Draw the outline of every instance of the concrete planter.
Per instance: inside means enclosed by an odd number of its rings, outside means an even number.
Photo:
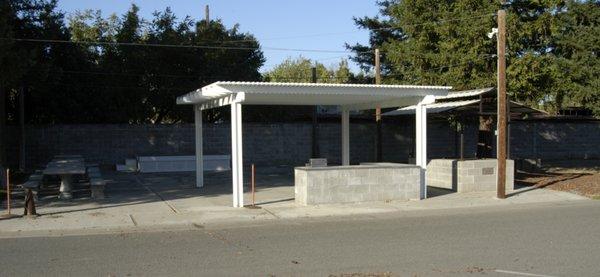
[[[454,159],[432,159],[427,166],[426,178],[428,186],[436,187],[453,190],[459,192],[494,191],[496,190],[497,159],[465,160],[462,161]],[[507,160],[506,187],[507,190],[514,190],[514,160]]]

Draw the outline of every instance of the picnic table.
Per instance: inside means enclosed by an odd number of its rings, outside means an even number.
[[[53,160],[49,162],[45,169],[43,171],[43,175],[56,175],[60,177],[61,181],[59,198],[64,199],[72,199],[72,181],[74,175],[81,175],[86,173],[86,169],[84,160],[81,156],[77,156],[56,156]]]

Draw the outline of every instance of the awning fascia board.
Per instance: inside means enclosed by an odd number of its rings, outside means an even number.
[[[235,101],[248,105],[326,105],[343,106],[354,110],[373,109],[379,107],[385,108],[410,105],[418,102],[427,95],[446,95],[450,87],[419,86],[369,85],[323,84],[314,84],[310,83],[302,84],[247,82],[217,82],[186,94],[177,98],[177,104],[191,104],[200,105],[203,110],[229,105]]]
[[[364,110],[380,108],[390,108],[402,106],[407,106],[414,105],[420,102],[426,96],[412,96],[410,97],[396,98],[388,100],[372,102],[362,103],[342,106],[346,109],[351,110]]]
[[[230,105],[233,103],[243,103],[245,98],[245,93],[243,92],[239,92],[235,93],[232,93],[219,98],[213,99],[208,100],[200,104],[199,105],[201,110],[206,110],[225,106]]]

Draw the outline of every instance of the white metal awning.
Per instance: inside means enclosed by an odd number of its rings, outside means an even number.
[[[454,99],[463,98],[476,97],[487,94],[491,93],[495,93],[495,88],[493,87],[489,87],[487,88],[477,89],[461,91],[454,91],[450,92],[445,96],[438,96],[437,95],[436,100],[441,100]]]
[[[206,86],[186,94],[177,98],[177,104],[198,104],[202,110],[227,105],[235,102],[247,105],[336,105],[343,106],[348,109],[372,109],[378,107],[382,108],[404,106],[416,104],[427,95],[440,96],[446,95],[451,87],[441,86],[386,85],[344,84],[300,83],[247,82],[224,82],[220,81]]]
[[[231,150],[233,207],[244,207],[244,186],[242,110],[242,105],[332,105],[341,106],[341,160],[343,165],[350,165],[350,110],[355,110],[417,105],[415,150],[416,164],[420,166],[424,172],[427,162],[426,146],[427,138],[426,132],[427,127],[426,105],[434,102],[434,96],[446,96],[451,87],[441,86],[381,85],[343,84],[286,83],[250,82],[217,82],[188,93],[177,98],[177,104],[187,104],[194,105],[196,147],[196,187],[202,187],[204,183],[203,168],[202,110],[231,105]],[[420,187],[421,197],[426,198],[426,189],[425,178],[422,176]]]
[[[435,103],[427,105],[427,113],[438,113],[473,104],[478,102],[481,100],[478,99],[474,100],[470,100],[449,102]],[[415,114],[417,108],[416,104],[395,110],[381,114],[384,116],[411,115]]]

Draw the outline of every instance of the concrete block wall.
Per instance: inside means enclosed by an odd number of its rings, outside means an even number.
[[[572,121],[559,122],[545,121],[516,121],[511,123],[511,158],[540,158],[544,160],[579,159],[600,159],[600,121],[584,121],[580,122]]]
[[[457,192],[493,191],[497,190],[496,180],[497,182],[497,160],[493,159],[485,159],[483,160],[471,160],[459,161],[457,164]],[[514,190],[514,160],[507,160],[506,169],[506,190]]]
[[[426,178],[428,186],[437,187],[456,191],[456,174],[455,174],[457,166],[457,160],[451,159],[431,159],[427,165]]]
[[[461,161],[452,159],[433,159],[428,164],[426,175],[427,185],[430,186],[450,189],[459,192],[494,191],[497,189],[496,183],[497,169],[497,159],[465,160]],[[514,177],[515,169],[513,160],[507,160],[506,187],[507,190],[514,190]]]
[[[175,155],[195,155],[194,130],[192,124],[158,125],[98,124],[94,125],[62,125],[44,126],[36,125],[26,126],[26,167],[32,169],[42,166],[56,154],[81,154],[91,161],[106,164],[123,163],[124,159],[140,156]],[[515,121],[511,123],[511,158],[572,159],[589,159],[600,158],[600,121],[580,122]],[[243,135],[244,145],[244,160],[246,164],[253,163],[260,165],[285,165],[296,166],[303,165],[311,156],[311,123],[307,122],[292,123],[244,123]],[[406,163],[414,155],[414,120],[408,119],[404,121],[383,121],[383,161]],[[351,135],[350,144],[351,164],[375,161],[376,126],[371,122],[352,122],[350,129]],[[428,127],[428,159],[456,157],[457,136],[446,121],[430,121]],[[328,159],[331,164],[340,164],[341,142],[340,124],[336,122],[323,122],[318,125],[318,140],[321,156]],[[204,124],[204,153],[208,155],[231,154],[230,124]],[[7,126],[7,159],[10,165],[18,165],[20,135],[17,126]],[[465,158],[475,157],[477,142],[477,125],[467,125],[465,132]]]
[[[123,163],[125,159],[140,156],[183,155],[194,155],[195,151],[194,128],[193,124],[165,125],[140,125],[113,124],[109,125],[65,125],[43,126],[26,126],[26,167],[35,168],[42,166],[56,154],[81,154],[89,161],[107,164]],[[255,163],[262,165],[303,165],[311,156],[312,125],[308,123],[279,123],[275,124],[255,123],[243,123],[244,159],[245,164]],[[351,127],[351,162],[356,163],[374,160],[375,152],[373,144],[375,125],[366,123],[354,123]],[[231,133],[229,124],[203,124],[203,151],[207,155],[231,154]],[[318,127],[318,140],[321,156],[327,158],[332,163],[340,163],[341,143],[340,123],[321,123]],[[13,125],[9,127],[8,158],[11,165],[18,165],[19,149],[19,129]]]
[[[341,166],[322,168],[295,168],[295,200],[297,204],[302,205],[345,203],[373,201],[419,199],[420,179],[420,168],[412,165],[382,166],[374,165],[362,166]]]
[[[407,118],[406,122],[392,122],[388,123],[384,121],[382,132],[383,136],[382,140],[383,148],[383,160],[391,162],[408,163],[410,157],[414,158],[415,144],[415,125],[414,118]],[[427,145],[428,158],[441,158],[458,157],[459,153],[459,145],[460,137],[450,126],[447,121],[433,121],[428,122],[427,133],[428,136]],[[475,157],[477,152],[478,126],[471,124],[465,126],[464,135],[464,155],[468,158]]]

